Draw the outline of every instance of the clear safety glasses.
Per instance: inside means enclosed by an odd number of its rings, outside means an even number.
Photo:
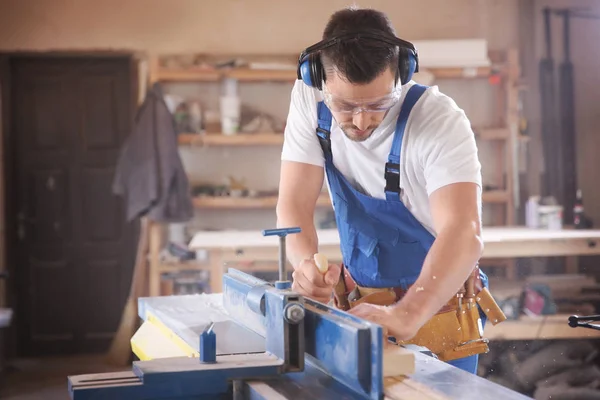
[[[387,111],[397,104],[401,96],[402,91],[401,86],[396,86],[388,95],[380,97],[368,99],[362,99],[359,101],[345,99],[332,95],[328,90],[324,82],[323,81],[322,90],[325,104],[333,112],[347,114],[357,114],[363,112],[371,112],[375,113]]]

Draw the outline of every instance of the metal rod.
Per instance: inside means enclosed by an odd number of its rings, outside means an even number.
[[[286,271],[286,262],[287,258],[286,253],[286,237],[287,236],[283,235],[279,238],[280,243],[279,250],[279,280],[282,281],[287,280]]]

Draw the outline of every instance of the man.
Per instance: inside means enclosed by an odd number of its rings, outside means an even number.
[[[293,289],[303,295],[324,302],[331,300],[335,284],[343,282],[347,296],[336,298],[336,304],[351,302],[351,313],[379,324],[398,342],[425,344],[442,359],[471,372],[476,373],[477,354],[488,351],[480,331],[486,317],[474,304],[488,280],[476,267],[483,248],[481,233],[481,169],[473,132],[463,111],[435,87],[425,88],[411,80],[419,61],[411,44],[395,37],[395,32],[385,14],[374,10],[349,8],[334,13],[325,28],[322,42],[306,50],[299,62],[299,78],[292,91],[283,149],[277,212],[279,226],[301,226],[302,232],[287,238],[287,254],[294,268]],[[344,266],[330,265],[326,274],[320,274],[312,258],[318,251],[318,239],[313,221],[316,201],[323,185],[325,176],[335,211]],[[492,321],[503,319],[498,314]]]

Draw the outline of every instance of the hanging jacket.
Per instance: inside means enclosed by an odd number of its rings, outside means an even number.
[[[130,221],[141,216],[146,216],[155,221],[167,223],[188,222],[193,216],[193,207],[188,178],[179,154],[177,138],[173,117],[165,101],[160,84],[156,84],[147,92],[145,100],[138,110],[132,131],[121,150],[113,186],[113,193],[125,197],[126,207],[126,219]]]

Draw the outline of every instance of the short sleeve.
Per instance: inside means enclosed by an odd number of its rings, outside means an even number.
[[[424,123],[422,127],[423,134],[420,139],[421,155],[420,159],[425,180],[427,193],[429,195],[441,187],[455,183],[470,182],[482,186],[481,166],[478,154],[478,150],[474,134],[469,120],[463,111],[459,109],[448,99],[452,104],[448,107],[441,107],[438,114]]]
[[[291,100],[284,133],[284,142],[282,150],[281,159],[285,161],[292,161],[311,164],[320,166],[324,166],[324,158],[322,150],[316,135],[317,121],[317,98],[314,90],[307,86],[301,81],[297,80],[295,83],[291,93]]]

